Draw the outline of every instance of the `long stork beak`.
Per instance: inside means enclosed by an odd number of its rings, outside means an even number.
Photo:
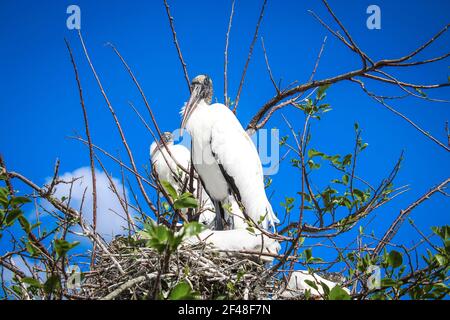
[[[200,93],[201,91],[201,86],[199,85],[194,85],[192,89],[191,95],[184,109],[184,111],[180,129],[180,134],[182,135],[185,128],[187,122],[189,118],[197,106],[201,99]]]

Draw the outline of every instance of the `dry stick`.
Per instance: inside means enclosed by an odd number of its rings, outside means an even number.
[[[448,145],[450,148],[450,136],[449,123],[450,122],[446,121],[445,126],[446,136],[447,134]]]
[[[315,18],[315,19],[319,21],[319,23],[333,35],[341,41],[349,48],[353,51],[354,51],[352,45],[344,38],[337,32],[335,31],[322,20],[314,11],[310,10],[307,11]]]
[[[428,41],[421,46],[417,49],[411,53],[399,59],[397,59],[394,61],[392,62],[397,63],[402,62],[408,60],[422,51],[446,32],[450,26],[450,24],[448,24],[443,28]]]
[[[91,61],[88,53],[83,39],[80,31],[77,31],[86,57],[90,67],[93,73],[101,92],[114,119],[117,128],[120,134],[122,141],[127,153],[130,160],[131,166],[136,173],[138,171],[136,167],[132,152],[128,144],[121,126],[116,114],[104,90],[100,80],[94,67]],[[157,209],[152,202],[148,196],[142,184],[141,178],[139,176],[135,175],[139,188],[145,200],[150,208],[154,211],[158,210]]]
[[[355,76],[361,75],[376,68],[372,67],[371,68],[354,70],[344,74],[322,80],[316,81],[299,85],[287,90],[285,90],[271,99],[263,105],[253,117],[247,126],[247,129],[256,129],[259,122],[273,107],[286,98],[291,96],[297,93],[301,93],[313,88],[319,87],[323,85],[331,84],[336,82],[349,79]]]
[[[77,84],[79,92],[80,103],[82,108],[86,134],[89,148],[90,167],[91,171],[92,185],[92,192],[93,202],[92,206],[93,214],[93,229],[96,233],[97,225],[97,202],[96,179],[94,159],[94,153],[92,141],[90,133],[87,111],[85,105],[84,101],[82,88],[77,68],[76,62],[75,62],[71,47],[66,39],[64,39],[69,52],[74,71]],[[92,251],[91,262],[91,270],[94,265],[96,248],[95,243]]]
[[[142,89],[133,72],[123,57],[114,45],[110,43],[106,44],[111,47],[115,53],[119,58],[129,74],[138,90],[147,108],[153,123],[155,127],[159,137],[159,139],[162,139],[162,134],[160,130],[152,110],[144,93]],[[153,138],[157,140],[155,136],[152,134]],[[150,130],[151,134],[153,132]]]
[[[109,44],[112,48],[121,61],[128,72],[133,81],[140,93],[145,105],[150,114],[153,123],[156,129],[164,147],[172,159],[182,170],[186,172],[186,168],[183,168],[172,154],[170,150],[167,145],[166,140],[162,139],[162,135],[158,125],[151,108],[145,95],[140,85],[131,69],[123,57],[117,49],[111,44]],[[192,192],[193,187],[194,171],[192,167],[189,172],[191,192]],[[166,163],[172,171],[171,167],[168,162],[163,152],[161,153]],[[181,61],[182,60],[181,51],[179,51]],[[149,128],[144,120],[144,123],[149,130]],[[185,68],[185,74],[187,77],[187,71]],[[135,111],[139,114],[136,109],[132,106]],[[188,84],[190,79],[186,78],[188,82]],[[168,10],[169,17],[170,19],[170,13]],[[144,119],[140,116],[141,120]],[[150,131],[155,139],[151,130]],[[174,36],[176,40],[176,35],[174,35]],[[179,49],[178,45],[176,49]],[[160,148],[159,145],[156,147]],[[185,67],[185,64],[182,65]],[[168,5],[166,8],[168,9]]]
[[[375,256],[379,254],[386,244],[390,242],[397,232],[399,228],[404,221],[408,214],[414,209],[422,203],[430,198],[434,193],[439,192],[450,182],[450,178],[448,178],[442,182],[438,185],[434,187],[409,206],[404,210],[401,210],[397,218],[391,225],[374,250],[372,255]]]
[[[388,178],[384,180],[375,192],[371,199],[366,206],[347,216],[326,226],[322,227],[316,227],[304,224],[302,227],[302,232],[311,233],[320,233],[325,231],[329,231],[340,227],[344,227],[348,225],[352,224],[371,213],[375,209],[388,202],[389,201],[382,201],[375,204],[376,201],[381,193],[394,179],[398,171],[401,161],[402,155],[392,170]],[[291,229],[299,227],[297,223],[291,223],[291,224],[282,229],[279,233],[281,234],[285,233]],[[314,237],[321,238],[332,237],[342,232],[343,231],[339,231],[333,234],[321,235],[314,236],[309,234],[308,237]],[[351,220],[349,223],[349,218]]]
[[[58,176],[59,169],[60,163],[59,159],[56,159],[54,170],[53,178],[52,179],[48,188],[48,194],[50,194],[52,193],[55,186],[57,184]]]
[[[302,137],[300,143],[298,140],[297,135],[288,121],[283,114],[283,117],[289,128],[290,128],[295,140],[301,160],[301,202],[299,218],[297,231],[297,235],[295,241],[295,245],[293,248],[295,256],[298,251],[299,244],[300,244],[299,240],[301,236],[302,232],[302,228],[301,228],[303,221],[304,213],[304,209],[305,197],[304,199],[305,191],[305,183],[307,179],[306,167],[304,155],[304,151],[306,147],[305,139],[309,118],[310,120],[310,115],[306,116],[304,124]],[[294,261],[292,261],[290,265],[288,277],[289,281],[292,275],[292,272],[294,268]]]
[[[256,129],[259,121],[276,105],[281,101],[295,94],[303,92],[310,89],[324,85],[336,83],[344,80],[348,80],[356,76],[367,76],[369,72],[378,70],[384,67],[395,66],[399,63],[410,59],[428,46],[446,32],[449,26],[449,24],[442,29],[428,41],[410,54],[396,59],[386,59],[375,62],[370,66],[367,66],[360,69],[351,71],[329,78],[299,85],[284,91],[280,94],[277,95],[264,104],[253,117],[249,123],[246,129]],[[352,47],[345,39],[334,31],[312,12],[312,13],[321,23],[325,28],[339,39],[350,48]],[[438,85],[441,87],[450,85],[449,83]]]
[[[159,138],[163,145],[165,149],[174,162],[184,171],[188,174],[188,171],[180,165],[176,158],[173,156],[164,139],[162,139],[162,134],[149,103],[142,88],[133,73],[131,69],[123,57],[120,53],[115,46],[110,43],[108,44],[119,58],[126,69],[135,85],[140,93],[146,107],[149,113],[152,120],[153,124],[157,131]],[[131,102],[130,103],[131,107],[132,107],[151,134],[155,141],[158,141],[153,132],[144,120],[143,118]],[[161,152],[165,161],[167,165],[171,168],[163,152]],[[156,147],[160,148],[159,143]]]
[[[120,160],[115,157],[108,152],[94,144],[93,145],[94,149],[96,149],[101,152],[108,157],[125,169],[134,175],[140,178],[144,182],[150,186],[156,189],[156,186],[136,171],[133,169],[129,167]],[[86,145],[87,145],[87,141],[80,137],[76,136],[74,137],[68,137],[71,139],[77,140],[81,142]]]
[[[264,15],[265,5],[266,7],[267,0],[264,0],[258,21],[256,25],[254,36],[250,46],[248,55],[247,60],[244,67],[240,83],[235,101],[235,105],[233,109],[233,113],[236,113],[239,101],[245,78],[245,77],[247,70],[252,54],[255,42],[256,42],[258,35],[259,27]]]
[[[131,239],[132,234],[131,233],[132,228],[135,234],[136,230],[134,222],[131,215],[130,216],[128,201],[125,184],[125,176],[123,168],[122,167],[120,168],[121,174],[122,190],[121,190],[125,205],[124,208],[125,214],[126,212],[128,227],[128,235]]]
[[[224,98],[225,104],[228,108],[229,106],[228,91],[228,78],[227,71],[228,63],[228,55],[229,37],[231,29],[234,12],[235,1],[233,0],[231,10],[229,21],[228,28],[226,35],[225,49],[224,54]]]
[[[127,217],[128,225],[129,223],[129,228],[136,232],[135,222],[134,221],[127,208],[127,203],[126,198],[122,199],[112,178],[107,172],[107,171],[100,159],[95,155],[95,157],[97,161],[100,165],[102,169],[105,173],[108,179],[111,189],[116,196],[119,201],[119,203],[124,211]],[[123,186],[125,185],[125,181],[122,181]],[[122,172],[123,174],[123,169]],[[125,198],[125,193],[124,196]]]
[[[404,67],[415,66],[419,65],[426,64],[442,60],[450,56],[450,53],[447,53],[443,55],[438,57],[425,60],[408,63],[406,63],[390,64],[393,66]]]
[[[265,46],[263,37],[261,37],[261,41],[264,55],[266,64],[267,70],[269,74],[270,79],[274,87],[278,95],[280,92],[280,91],[274,79],[270,66],[267,55]]]
[[[7,177],[18,179],[36,191],[39,195],[41,197],[45,199],[54,207],[58,210],[78,220],[79,225],[83,229],[83,233],[93,241],[97,243],[100,248],[105,252],[105,254],[109,255],[121,274],[125,274],[120,264],[110,253],[106,245],[103,240],[98,233],[92,231],[90,227],[85,223],[80,213],[76,210],[66,205],[59,200],[50,195],[47,194],[47,190],[44,189],[35,184],[35,183],[26,177],[19,173],[15,172],[7,172]]]
[[[9,262],[0,257],[0,265],[13,272],[13,273],[21,278],[26,278],[27,276],[23,271]]]
[[[44,246],[36,237],[32,232],[31,229],[27,234],[27,235],[31,241],[42,254],[47,258],[52,267],[54,263],[52,255],[50,253]],[[5,162],[2,155],[0,153],[0,173],[4,173],[6,176],[5,182],[7,186],[12,197],[14,197],[15,192],[11,181],[9,176],[10,172],[8,172]],[[25,231],[25,227],[22,221],[19,218],[19,222],[24,231]]]
[[[362,76],[367,78],[384,82],[391,84],[395,84],[402,87],[408,87],[416,89],[434,89],[449,86],[449,84],[447,83],[436,84],[428,85],[424,85],[408,83],[396,80],[389,79],[371,74],[363,74]],[[408,92],[408,96],[412,93]],[[381,73],[380,69],[377,71]]]
[[[116,298],[118,296],[124,291],[130,288],[134,285],[139,283],[147,279],[147,280],[151,280],[155,278],[156,278],[157,274],[156,272],[148,274],[147,274],[130,280],[121,285],[116,289],[104,297],[100,299],[103,300],[112,300]]]
[[[427,137],[443,148],[447,151],[450,151],[450,148],[438,140],[429,133],[421,128],[417,124],[401,113],[386,103],[384,101],[368,90],[363,82],[357,79],[350,79],[350,81],[354,82],[360,85],[361,89],[371,97],[392,112],[405,120],[413,126],[414,128]]]
[[[308,81],[309,82],[311,82],[313,79],[318,68],[323,52],[327,40],[327,36],[325,36],[323,40],[322,44],[317,57],[316,60],[315,65]]]
[[[408,96],[412,96],[421,99],[433,102],[437,102],[448,103],[450,102],[447,100],[431,98],[428,97],[423,94],[418,94],[411,91],[406,88],[401,84],[405,82],[400,81],[386,72],[385,72],[381,70],[375,71],[385,76],[396,84],[397,84],[400,89],[405,92]],[[435,88],[437,88],[440,86],[438,85],[431,85]]]
[[[253,117],[247,126],[247,130],[250,129],[254,129],[258,128],[259,121],[278,103],[284,99],[293,95],[297,93],[301,93],[313,88],[314,88],[339,82],[345,80],[350,80],[355,77],[360,76],[367,76],[367,72],[375,71],[376,69],[388,66],[387,60],[380,60],[370,67],[355,70],[326,79],[305,83],[284,91],[281,94],[277,95],[264,104],[259,110]],[[449,86],[450,84],[446,83],[444,84],[439,84],[440,87]]]
[[[299,222],[297,224],[298,228],[298,232],[296,236],[289,247],[284,254],[279,260],[279,262],[275,264],[272,268],[266,271],[264,277],[269,277],[281,267],[287,260],[293,251],[297,250],[300,237],[301,239],[301,230],[302,232],[301,226],[303,218],[303,208],[304,210],[303,203],[304,199],[302,195],[302,205],[301,203]],[[302,144],[301,146],[294,131],[288,120],[283,116],[283,117],[289,128],[290,128],[296,142],[299,150],[299,154],[301,155],[302,159],[302,168],[303,170],[304,158],[303,160]],[[305,173],[302,169],[302,193],[303,195],[303,191],[305,179]],[[292,273],[293,263],[291,266],[289,274],[289,279]]]
[[[372,64],[373,62],[367,55],[363,53],[352,38],[350,34],[346,29],[344,26],[334,13],[328,4],[326,0],[322,0],[328,11],[332,16],[333,18],[338,24],[348,39],[353,48],[351,49],[354,51],[359,54],[362,60],[364,67],[368,64],[366,60],[369,60]]]
[[[296,142],[301,159],[302,168],[301,191],[301,203],[300,214],[297,231],[297,237],[295,241],[295,246],[293,246],[294,253],[296,254],[298,250],[299,244],[299,240],[302,233],[302,226],[304,211],[304,194],[305,196],[304,188],[306,182],[308,189],[309,193],[319,211],[320,217],[322,217],[320,211],[320,206],[318,206],[317,202],[309,184],[308,177],[307,177],[305,161],[304,157],[304,153],[306,149],[306,134],[308,122],[310,115],[308,115],[305,120],[302,137],[300,143],[299,143],[297,138],[295,132],[289,122],[285,119],[286,122],[291,129],[291,131],[294,136]],[[327,37],[325,37],[322,44],[317,57],[315,65],[308,81],[308,83],[312,81],[317,70],[323,52]],[[291,278],[294,267],[294,261],[292,261],[290,265],[288,279]]]
[[[177,50],[178,56],[182,66],[185,78],[188,88],[189,92],[191,92],[190,82],[187,69],[187,66],[183,58],[182,54],[177,38],[177,36],[174,25],[174,19],[171,15],[170,10],[170,8],[167,2],[167,0],[164,0],[164,3],[169,21],[173,37],[173,40]]]
[[[164,160],[169,168],[171,172],[174,176],[178,175],[175,173],[170,165],[166,156],[163,152],[162,148],[165,148],[165,149],[171,158],[180,169],[184,172],[188,174],[189,174],[189,170],[188,170],[182,166],[174,156],[173,156],[164,139],[162,139],[162,143],[163,145],[162,147],[157,143],[157,149],[160,150]],[[129,104],[133,110],[137,115],[146,128],[150,133],[155,141],[157,142],[157,138],[143,117],[137,109],[132,102],[129,101]]]

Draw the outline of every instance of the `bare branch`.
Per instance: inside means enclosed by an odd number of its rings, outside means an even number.
[[[188,88],[189,92],[191,91],[190,84],[189,76],[188,75],[187,66],[184,60],[178,41],[177,36],[174,25],[174,19],[171,15],[170,10],[170,8],[167,2],[167,0],[164,0],[164,3],[169,21],[171,30],[172,31],[173,41],[176,47],[179,59],[182,66],[185,78]]]
[[[84,53],[87,59],[89,65],[93,73],[102,94],[108,107],[110,112],[114,119],[114,121],[121,137],[122,142],[125,148],[129,158],[132,167],[135,172],[137,172],[137,170],[132,152],[128,144],[121,126],[119,121],[110,101],[105,92],[95,69],[91,61],[88,53],[83,39],[80,31],[78,29],[78,33],[83,49]],[[148,196],[145,190],[140,177],[136,175],[136,179],[140,190],[145,200],[149,206],[154,211],[156,211],[156,208]]]
[[[434,193],[442,191],[449,182],[450,184],[450,178],[448,178],[442,182],[438,185],[434,187],[410,205],[404,210],[401,210],[398,216],[386,232],[382,239],[375,248],[373,252],[373,257],[379,254],[386,244],[390,242],[393,238],[397,232],[399,228],[411,211],[413,210],[422,203],[430,198]]]
[[[232,24],[232,20],[234,15],[234,11],[235,1],[233,0],[232,4],[227,33],[226,34],[225,48],[224,55],[224,101],[226,106],[229,107],[228,86],[228,54],[229,38]]]
[[[264,15],[265,5],[266,7],[267,0],[264,0],[258,21],[256,25],[254,36],[250,46],[248,55],[247,60],[242,73],[241,79],[236,98],[235,99],[235,105],[232,112],[236,113],[236,112],[240,98],[241,93],[245,79],[245,77],[247,70],[252,54],[254,45],[257,39],[259,28]]]

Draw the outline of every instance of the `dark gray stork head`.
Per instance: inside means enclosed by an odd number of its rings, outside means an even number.
[[[160,145],[163,145],[164,143],[168,144],[173,142],[174,141],[173,136],[171,132],[164,132],[162,135],[162,137],[160,141]]]
[[[183,117],[181,125],[181,129],[183,130],[189,118],[196,108],[199,102],[203,100],[208,104],[210,104],[212,100],[213,90],[213,86],[211,78],[207,75],[198,75],[192,80],[191,85],[191,95],[186,105],[184,110]]]
[[[152,159],[154,155],[157,151],[165,149],[164,148],[164,144],[166,144],[168,146],[172,144],[173,144],[174,141],[173,136],[171,132],[165,132],[161,134],[161,139],[158,141],[153,142],[151,146],[150,147],[150,156]]]

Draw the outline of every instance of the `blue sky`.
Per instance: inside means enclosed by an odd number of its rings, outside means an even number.
[[[179,126],[179,110],[188,96],[162,1],[48,1],[2,1],[0,13],[1,68],[0,87],[0,109],[2,116],[0,131],[0,149],[9,167],[42,184],[52,175],[55,158],[61,159],[61,172],[70,172],[89,165],[87,149],[78,142],[68,139],[75,132],[85,134],[74,74],[63,39],[67,38],[72,45],[80,73],[94,143],[114,153],[126,156],[111,117],[85,60],[75,32],[66,28],[66,6],[77,3],[81,9],[81,28],[92,59],[122,123],[139,168],[148,165],[148,148],[153,140],[127,105],[130,100],[145,114],[145,110],[138,93],[118,59],[104,43],[113,42],[131,66],[145,91],[161,128],[165,131],[171,131]],[[346,154],[352,151],[354,133],[353,124],[357,121],[363,130],[363,137],[369,144],[357,169],[359,175],[376,185],[390,170],[401,152],[405,151],[405,160],[396,182],[397,186],[408,184],[411,190],[377,212],[377,220],[369,226],[380,236],[399,211],[449,175],[449,154],[402,120],[363,94],[355,84],[345,82],[332,86],[328,91],[327,101],[334,107],[321,121],[313,123],[311,147],[333,154]],[[328,22],[333,23],[320,1],[269,1],[260,31],[264,39],[273,74],[285,85],[295,80],[303,83],[308,79],[324,36],[329,38],[315,79],[320,79],[358,68],[361,61],[326,31],[306,10],[312,9]],[[374,59],[399,57],[411,52],[449,22],[450,3],[446,1],[361,1],[330,1],[330,4],[361,48]],[[231,1],[174,1],[170,4],[183,54],[191,77],[201,73],[208,73],[213,78],[217,100],[223,101],[223,53]],[[235,96],[262,1],[237,0],[229,47],[229,85],[231,96]],[[262,49],[258,40],[250,64],[237,115],[245,126],[258,108],[275,94],[266,70]],[[450,115],[449,105],[408,98],[392,103],[395,107],[442,141],[446,141],[444,126]],[[442,195],[437,195],[412,212],[411,217],[427,234],[430,226],[450,223],[448,201]],[[394,71],[394,75],[411,82],[436,83],[446,82],[449,74],[448,60],[430,65]],[[299,189],[300,175],[286,162],[274,177],[272,205],[281,214],[280,202],[286,196],[293,197]],[[366,8],[372,4],[381,6],[382,30],[366,29]],[[424,60],[448,52],[449,35],[445,35],[419,56]],[[409,243],[418,237],[415,231],[406,225],[394,240]],[[266,126],[280,128],[282,135],[289,134],[279,112]],[[400,91],[368,81],[371,90],[387,94]],[[302,124],[302,114],[286,109],[282,112],[294,123]],[[448,87],[429,93],[433,97],[450,100]],[[319,187],[334,177],[320,174],[312,177]],[[104,159],[105,166],[118,178],[121,172],[114,163]]]

